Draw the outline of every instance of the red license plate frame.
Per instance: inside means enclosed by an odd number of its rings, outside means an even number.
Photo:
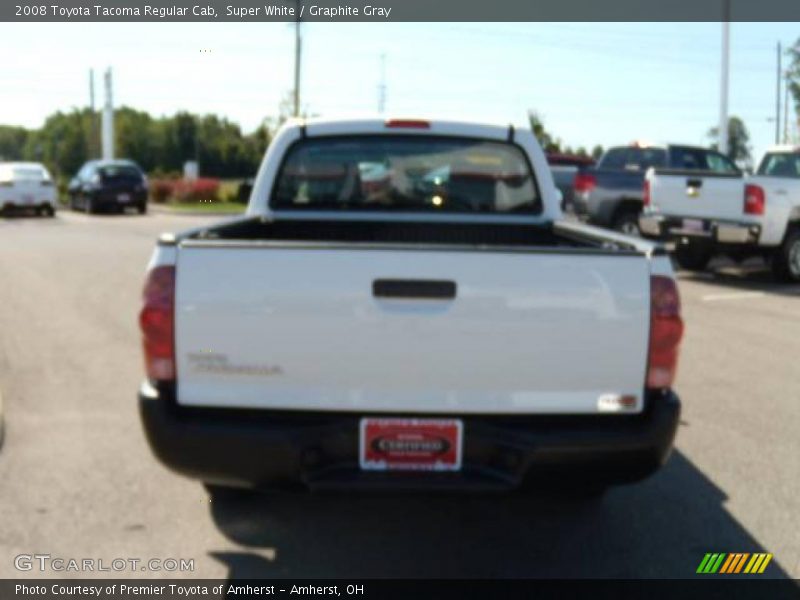
[[[362,470],[371,471],[421,471],[452,472],[461,470],[463,447],[463,423],[461,419],[441,418],[429,418],[364,417],[360,420],[359,431],[359,463]]]

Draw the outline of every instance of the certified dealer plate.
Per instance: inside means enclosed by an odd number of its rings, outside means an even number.
[[[457,471],[461,468],[463,425],[460,419],[366,418],[360,420],[360,445],[359,456],[361,468],[365,470],[412,470]]]

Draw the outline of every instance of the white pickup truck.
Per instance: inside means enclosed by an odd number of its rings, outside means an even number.
[[[505,127],[438,121],[402,120],[316,121],[286,124],[272,141],[255,181],[246,217],[161,238],[149,264],[140,319],[147,376],[139,394],[140,412],[151,447],[161,462],[212,487],[334,489],[401,488],[508,489],[554,481],[594,490],[606,485],[640,479],[658,469],[670,452],[681,406],[672,386],[682,330],[678,293],[667,254],[660,245],[561,220],[558,196],[543,153],[531,132]]]
[[[715,254],[724,254],[736,260],[742,260],[751,256],[762,256],[770,262],[776,277],[782,280],[800,282],[800,148],[775,147],[765,154],[755,176],[746,178],[730,161],[713,151],[697,150],[694,160],[703,164],[702,171],[651,168],[645,177],[644,210],[640,220],[640,231],[648,238],[676,241],[676,260],[681,267],[690,270],[703,270]]]

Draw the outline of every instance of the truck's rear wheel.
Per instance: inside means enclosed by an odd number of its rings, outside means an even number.
[[[679,266],[683,269],[691,271],[702,271],[706,268],[712,257],[712,253],[711,249],[696,244],[688,243],[680,243],[676,246],[675,253],[675,258]]]
[[[640,231],[638,221],[639,217],[638,213],[630,210],[626,210],[614,218],[613,228],[623,234],[634,236],[640,236]]]
[[[783,242],[773,255],[772,264],[773,272],[778,280],[790,282],[800,282],[800,228],[794,228],[788,232]]]

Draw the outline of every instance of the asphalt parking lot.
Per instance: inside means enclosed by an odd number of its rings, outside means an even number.
[[[46,553],[63,558],[194,558],[194,577],[341,577],[691,577],[705,552],[772,552],[775,558],[764,575],[800,578],[800,288],[773,283],[767,271],[757,263],[743,267],[719,263],[711,274],[680,274],[686,332],[677,387],[685,405],[675,453],[660,474],[640,484],[614,489],[597,505],[515,496],[272,496],[211,500],[201,486],[165,471],[151,456],[139,425],[135,393],[143,374],[136,320],[144,268],[157,233],[199,225],[210,218],[166,215],[90,216],[62,211],[55,219],[31,218],[0,219],[0,384],[6,419],[6,440],[0,454],[0,578],[41,575],[16,571],[13,558],[20,553]],[[180,575],[148,571],[139,576]]]

